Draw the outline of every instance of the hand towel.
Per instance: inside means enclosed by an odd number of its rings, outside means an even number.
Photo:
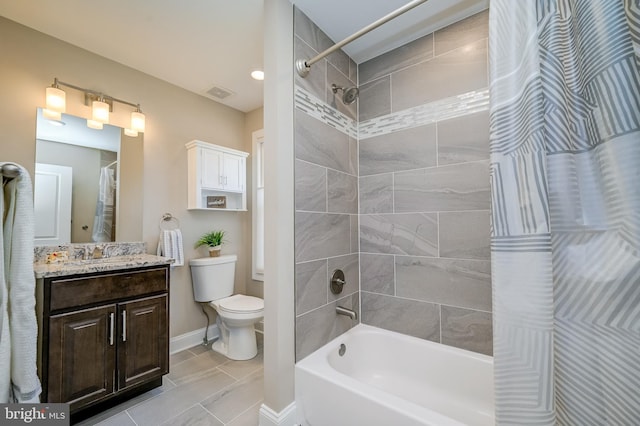
[[[31,178],[26,169],[20,166],[20,175],[3,184],[2,208],[4,221],[1,228],[3,262],[0,265],[0,403],[13,402],[38,402],[41,388],[37,372],[37,321],[35,311],[35,278],[33,272],[34,249],[33,247],[35,227]]]
[[[172,258],[176,261],[171,266],[184,266],[184,253],[182,235],[179,229],[174,230],[162,230],[159,238],[159,242],[157,250],[157,255]]]

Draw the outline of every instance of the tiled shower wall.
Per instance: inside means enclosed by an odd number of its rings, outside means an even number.
[[[357,66],[344,52],[338,51],[314,65],[309,75],[304,80],[296,75],[294,132],[295,148],[295,235],[296,357],[298,361],[357,323],[344,316],[337,316],[335,310],[338,305],[359,311],[358,202],[358,182],[356,125],[357,103],[346,107],[331,90],[331,85],[355,86]],[[294,19],[294,58],[310,59],[334,43],[296,8]],[[346,284],[342,293],[336,296],[328,290],[329,276],[334,269],[342,269],[346,277]]]
[[[488,12],[485,11],[359,65],[360,92],[359,133],[360,268],[361,272],[362,322],[426,339],[487,354],[492,354],[492,331],[489,233],[489,189],[488,46]]]

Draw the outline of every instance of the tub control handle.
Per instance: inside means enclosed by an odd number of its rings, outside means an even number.
[[[330,289],[333,294],[340,294],[343,290],[343,286],[346,284],[344,272],[339,269],[333,270],[332,276],[330,282]]]

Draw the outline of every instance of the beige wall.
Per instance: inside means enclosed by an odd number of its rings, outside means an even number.
[[[155,252],[158,236],[158,225],[163,214],[167,211],[179,219],[184,237],[186,259],[204,256],[206,252],[192,248],[194,243],[203,232],[218,228],[227,230],[229,243],[223,247],[223,253],[236,253],[239,257],[236,282],[237,289],[246,289],[247,273],[249,269],[250,237],[249,213],[193,211],[187,211],[187,158],[184,143],[197,139],[245,151],[251,144],[246,139],[248,121],[259,127],[257,123],[259,113],[247,120],[247,115],[142,73],[7,20],[0,17],[0,94],[0,161],[13,161],[26,166],[33,174],[35,154],[36,107],[44,105],[44,90],[57,76],[61,81],[103,92],[115,97],[140,103],[147,118],[144,139],[144,163],[143,238],[149,252]],[[204,317],[193,300],[189,268],[185,266],[172,269],[171,277],[171,320],[170,331],[171,337],[204,327]],[[84,106],[80,92],[69,89],[67,93],[67,113],[88,117],[88,107]],[[127,126],[130,108],[116,103],[111,123],[123,127]],[[193,64],[185,64],[186,74]]]

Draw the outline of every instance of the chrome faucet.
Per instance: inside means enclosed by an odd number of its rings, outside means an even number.
[[[339,306],[337,306],[336,309],[336,313],[339,315],[344,315],[349,317],[353,320],[357,320],[357,313],[353,310]]]

